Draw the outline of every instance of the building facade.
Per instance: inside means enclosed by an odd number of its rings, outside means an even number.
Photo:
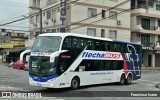
[[[160,67],[160,62],[158,61],[160,58],[160,45],[159,47],[160,39],[160,1],[158,0],[131,0],[131,9],[132,7],[131,16],[131,41],[141,43],[143,47],[143,63],[145,66]]]
[[[26,33],[16,32],[11,32],[7,31],[9,32],[0,32],[0,60],[3,60],[1,61],[5,63],[8,62],[6,63],[13,61],[17,61],[19,59],[20,53],[26,49],[25,45],[25,41],[28,40],[28,35],[27,37]]]
[[[125,10],[130,9],[130,1],[123,4],[123,5],[116,7],[113,9],[109,10],[110,8],[115,6],[127,0],[66,0],[66,1],[67,2],[62,4],[61,1],[65,1],[65,0],[30,0],[30,7],[37,7],[42,9],[42,20],[43,32],[50,32],[54,33],[56,32],[60,32],[61,28],[61,27],[65,27],[65,32],[69,32],[74,33],[88,35],[107,38],[122,40],[126,41],[130,41],[131,34],[130,27],[130,12],[126,12],[120,15],[119,14],[119,13],[124,11]],[[31,35],[32,34],[36,35],[39,34],[40,22],[40,17],[39,12],[38,10],[30,9],[29,12],[30,17],[31,15],[30,22],[30,27],[29,31],[31,31]],[[65,8],[65,12],[61,11],[64,10],[63,8]],[[98,20],[102,20],[97,22],[94,22]],[[62,19],[66,19],[63,22]],[[87,18],[89,19],[85,20],[83,20]],[[61,5],[65,5],[65,7],[63,6]],[[61,15],[65,14],[65,16]],[[32,44],[31,41],[30,44]]]

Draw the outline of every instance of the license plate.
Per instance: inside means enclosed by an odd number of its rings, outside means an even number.
[[[38,83],[37,82],[37,86],[42,86],[42,84]]]

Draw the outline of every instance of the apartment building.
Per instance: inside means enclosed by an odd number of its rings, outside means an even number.
[[[131,33],[130,28],[130,12],[124,12],[123,14],[119,15],[118,13],[128,9],[130,8],[130,1],[120,6],[105,12],[105,10],[107,10],[114,6],[115,6],[127,0],[30,0],[30,7],[38,7],[42,9],[42,20],[43,32],[51,32],[55,33],[56,32],[60,32],[61,26],[62,28],[62,23],[64,23],[63,25],[65,28],[65,32],[68,32],[80,34],[95,36],[107,38],[117,39],[119,40],[130,41],[130,37]],[[32,34],[39,34],[40,22],[40,17],[39,12],[38,10],[30,9],[29,11],[29,15],[33,17],[30,18],[30,25],[29,32],[30,30]],[[66,11],[65,20],[66,21],[62,22],[61,17],[62,12],[61,1],[66,1],[66,5],[65,9]],[[83,21],[80,21],[89,17],[93,17],[87,20]],[[91,23],[98,20],[102,20],[100,21],[95,23]],[[97,16],[95,15],[100,14]],[[32,44],[31,41],[30,44]]]
[[[160,1],[158,0],[132,0],[131,3],[131,9],[132,7],[131,16],[131,41],[141,43],[143,46],[143,63],[145,66],[160,67],[160,62],[158,61],[160,58],[160,45],[159,47],[160,39]]]

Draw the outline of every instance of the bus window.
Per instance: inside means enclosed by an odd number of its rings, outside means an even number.
[[[135,49],[136,51],[135,47],[129,46],[128,46],[131,54],[132,53],[136,53],[136,52]]]
[[[96,72],[99,68],[100,67],[100,63],[97,61],[95,61],[94,64],[94,69]]]
[[[104,68],[104,70],[110,70],[110,61],[105,61]]]
[[[135,46],[136,50],[137,53],[141,53],[142,51],[142,50],[141,46]]]
[[[66,67],[67,63],[65,61],[61,61],[60,64],[60,73],[62,74],[67,68]]]
[[[109,42],[105,42],[105,48],[104,46],[105,50],[106,51],[110,51],[110,43]]]
[[[95,50],[101,51],[101,46],[100,41],[95,41]]]
[[[73,38],[72,43],[72,48],[76,48],[77,42],[77,38]]]
[[[82,49],[82,43],[81,39],[77,38],[77,41],[76,48],[81,49]]]
[[[72,38],[69,37],[65,38],[63,43],[62,50],[68,49],[71,48],[71,39]]]
[[[110,42],[110,50],[111,52],[115,52],[116,51],[115,47],[116,49],[115,44],[115,43]]]
[[[94,40],[87,40],[87,49],[90,50],[94,50]]]

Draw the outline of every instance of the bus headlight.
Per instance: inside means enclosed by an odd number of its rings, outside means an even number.
[[[33,79],[29,77],[29,82],[33,82]]]
[[[51,83],[55,80],[55,79],[56,78],[52,79],[51,79],[46,82]]]

